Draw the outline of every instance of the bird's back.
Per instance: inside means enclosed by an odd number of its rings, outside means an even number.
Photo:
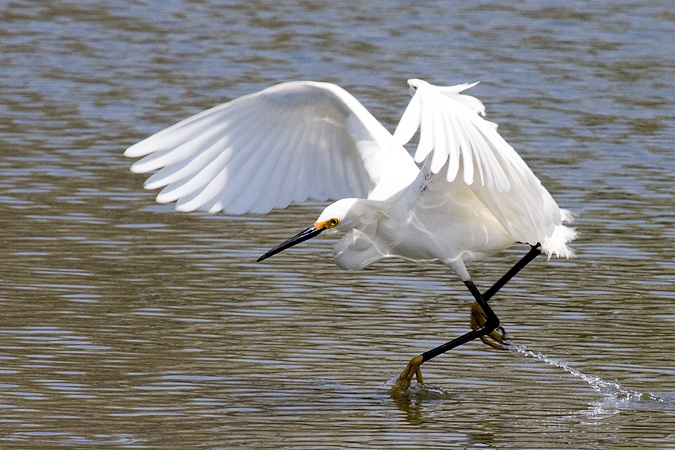
[[[530,187],[529,196],[535,198],[522,203],[523,192],[517,189],[501,192],[491,190],[477,183],[468,186],[461,175],[451,182],[443,177],[432,174],[426,161],[416,179],[404,191],[385,200],[354,200],[349,215],[349,232],[335,245],[334,254],[337,265],[346,269],[359,269],[382,259],[397,257],[418,262],[440,262],[451,268],[464,280],[470,279],[465,263],[478,260],[497,253],[519,242],[541,245],[552,253],[568,257],[570,250],[566,243],[574,237],[574,231],[562,224],[565,211],[560,209],[550,195],[539,182],[538,191]]]
[[[333,253],[338,266],[347,269],[359,269],[385,258],[401,258],[417,262],[440,262],[451,268],[463,279],[469,278],[464,262],[474,261],[498,252],[514,244],[515,240],[494,215],[466,184],[457,182],[450,185],[438,176],[425,184],[421,191],[415,182],[404,192],[389,199],[381,201],[357,200],[352,213],[358,220],[350,224],[350,229],[336,245]]]

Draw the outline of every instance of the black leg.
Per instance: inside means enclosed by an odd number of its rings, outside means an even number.
[[[465,343],[489,334],[499,326],[499,319],[489,306],[483,296],[472,281],[468,279],[465,284],[474,297],[476,301],[481,307],[487,318],[483,326],[476,330],[473,330],[459,337],[426,352],[422,353],[422,363]]]
[[[497,316],[487,304],[488,300],[523,268],[541,253],[541,248],[539,244],[531,247],[529,252],[519,261],[489,289],[482,295],[471,280],[465,281],[465,284],[473,296],[485,315],[486,319],[483,325],[477,329],[467,333],[451,341],[441,345],[422,354],[422,362],[425,362],[451,349],[470,341],[491,334],[499,325],[499,320]]]
[[[418,382],[422,384],[422,377],[420,367],[423,363],[454,348],[477,338],[483,339],[499,327],[499,319],[488,304],[488,300],[497,292],[524,267],[541,253],[541,246],[537,244],[519,261],[486,292],[482,295],[471,279],[464,282],[485,315],[485,319],[481,326],[459,337],[415,357],[410,361],[391,390],[392,395],[407,390],[410,385],[413,376],[417,376]]]
[[[539,244],[531,247],[530,251],[520,260],[503,276],[489,289],[482,295],[486,302],[523,268],[541,253],[541,249]],[[498,350],[502,350],[508,347],[506,339],[506,333],[503,327],[499,326],[492,332],[487,335],[479,337],[482,342]],[[471,328],[474,330],[481,328],[487,319],[485,313],[477,301],[471,307]]]
[[[490,288],[482,295],[483,298],[486,302],[523,268],[536,257],[541,254],[541,248],[540,243],[531,247],[530,251],[519,261],[501,278]]]
[[[470,291],[485,314],[486,318],[485,322],[480,328],[471,331],[453,340],[421,354],[411,359],[411,360],[401,374],[390,392],[393,395],[406,391],[409,387],[413,377],[416,376],[419,383],[423,383],[420,367],[423,363],[437,356],[474,339],[482,337],[489,334],[499,326],[499,320],[482,296],[477,288],[470,279],[464,283]]]

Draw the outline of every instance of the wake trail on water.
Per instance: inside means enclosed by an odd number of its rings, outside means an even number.
[[[587,375],[569,366],[569,363],[558,359],[552,358],[544,354],[532,351],[523,345],[511,343],[511,347],[520,354],[545,362],[551,365],[562,369],[574,376],[579,378],[589,384],[594,390],[603,395],[612,399],[621,401],[640,400],[664,401],[658,396],[650,392],[641,392],[629,389],[624,387],[616,381],[607,381],[597,376]]]

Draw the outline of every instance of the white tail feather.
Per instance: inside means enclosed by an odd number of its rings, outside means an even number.
[[[549,259],[554,255],[559,258],[563,257],[568,259],[574,256],[574,251],[566,245],[567,243],[573,240],[577,237],[577,233],[575,229],[561,224],[555,227],[553,233],[542,242],[542,250],[547,254]],[[561,217],[562,223],[571,223],[575,220],[573,214],[567,210],[561,209]]]

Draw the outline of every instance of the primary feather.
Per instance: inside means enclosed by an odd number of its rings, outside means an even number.
[[[187,211],[200,209],[215,212],[222,210],[234,214],[249,212],[265,213],[274,208],[283,208],[292,203],[312,199],[320,201],[348,196],[364,197],[372,193],[382,182],[403,187],[406,180],[413,179],[417,168],[403,148],[390,147],[391,134],[350,94],[334,84],[314,82],[290,82],[274,86],[215,107],[176,124],[128,148],[124,155],[132,157],[145,156],[131,167],[134,172],[147,172],[159,169],[144,185],[148,189],[163,187],[156,200],[162,203],[177,201],[177,209]]]

